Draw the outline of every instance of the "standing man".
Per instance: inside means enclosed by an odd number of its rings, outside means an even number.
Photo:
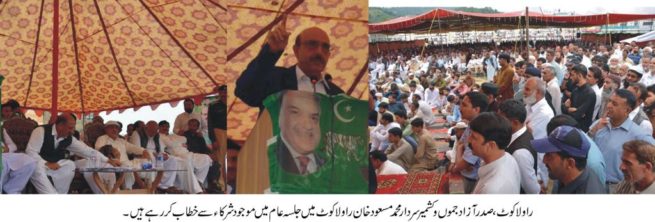
[[[195,113],[193,112],[195,105],[193,100],[188,98],[184,100],[184,108],[185,112],[182,113],[177,116],[174,123],[174,128],[173,130],[174,134],[181,135],[186,131],[188,130],[188,121],[191,119],[196,119],[202,122],[203,122],[200,114],[199,113]],[[204,127],[200,129],[204,129],[206,127]]]
[[[212,192],[215,185],[221,185],[221,187],[226,187],[225,177],[227,167],[225,159],[227,152],[227,85],[220,85],[216,90],[218,93],[219,99],[211,104],[209,106],[207,120],[209,137],[211,142],[213,150],[211,156],[215,163],[217,162],[219,172],[214,173],[215,166],[211,166],[208,178],[208,192]],[[219,177],[214,181],[213,177]]]
[[[290,34],[286,29],[286,18],[284,18],[279,26],[269,33],[266,41],[259,53],[248,66],[237,80],[235,91],[235,95],[250,106],[263,108],[262,101],[271,94],[284,90],[298,90],[333,95],[343,93],[343,90],[333,83],[324,80],[325,72],[325,68],[330,57],[331,47],[330,40],[326,32],[317,27],[312,27],[304,30],[296,37],[293,47],[293,51],[298,61],[297,65],[289,68],[279,67],[275,67],[275,64],[282,55],[288,43]]]
[[[549,169],[549,175],[551,179],[558,180],[558,188],[552,193],[563,194],[601,194],[606,193],[606,189],[605,184],[596,180],[590,178],[590,172],[586,168],[587,156],[589,151],[590,145],[579,130],[573,127],[567,126],[560,126],[553,131],[547,138],[531,141],[532,144],[538,152],[545,153],[544,161]]]
[[[498,113],[502,116],[508,119],[511,127],[511,139],[505,151],[510,154],[516,161],[519,167],[520,174],[521,194],[538,194],[540,191],[540,186],[537,179],[537,154],[530,143],[533,138],[532,134],[527,129],[524,123],[526,119],[526,110],[524,104],[516,100],[506,100],[500,104],[499,111]]]
[[[604,80],[602,76],[602,73],[600,68],[593,66],[588,69],[589,72],[587,74],[586,79],[594,92],[596,96],[596,100],[594,106],[594,110],[592,118],[594,122],[597,119],[600,108],[602,97],[602,92],[600,87],[601,87]]]
[[[546,59],[548,64],[552,67],[552,73],[554,77],[556,80],[556,84],[559,86],[563,80],[564,76],[564,73],[558,62],[555,59],[555,51],[551,50],[550,49],[547,53]],[[544,81],[549,82],[549,80],[544,79]],[[559,115],[559,114],[560,113],[556,114]]]
[[[651,135],[647,133],[639,126],[629,119],[629,114],[636,104],[636,98],[632,93],[624,89],[618,89],[611,97],[606,108],[608,118],[602,117],[591,126],[589,133],[595,142],[599,147],[605,159],[606,167],[607,184],[609,185],[610,193],[615,193],[616,185],[624,179],[623,174],[619,169],[622,155],[622,146],[625,142],[633,140],[643,140],[652,144],[655,143]]]
[[[587,82],[586,77],[587,73],[587,69],[584,65],[576,64],[572,69],[570,76],[573,82],[577,86],[572,92],[571,98],[566,101],[562,109],[562,113],[570,115],[579,121],[578,128],[584,131],[588,131],[593,119],[594,106],[596,102],[596,95]]]
[[[554,115],[553,110],[549,107],[545,96],[547,92],[546,84],[539,77],[532,77],[527,80],[524,86],[524,96],[523,101],[526,105],[527,116],[525,124],[530,130],[535,139],[547,138],[547,124]],[[537,153],[538,159],[538,180],[543,184],[548,184],[548,170],[543,161],[544,153]]]
[[[499,62],[501,66],[500,74],[496,76],[494,83],[499,87],[499,101],[501,102],[505,100],[513,98],[514,94],[513,87],[514,70],[509,63],[510,57],[508,54],[499,54]]]
[[[450,171],[453,173],[460,173],[464,179],[464,190],[467,194],[472,192],[478,179],[478,169],[480,166],[480,159],[478,156],[474,155],[469,145],[469,138],[471,134],[470,124],[456,145],[456,158]],[[462,118],[469,122],[476,118],[479,114],[486,111],[488,105],[487,96],[478,92],[470,92],[465,95],[461,105]]]
[[[496,101],[496,97],[498,96],[498,88],[495,84],[487,82],[486,82],[481,85],[481,92],[485,94],[488,98],[489,103],[488,110],[491,112],[495,112],[498,110],[499,102]]]
[[[494,51],[492,51],[487,53],[485,58],[484,61],[484,66],[487,76],[487,80],[488,82],[492,82],[496,74],[496,72],[498,68],[498,63]]]
[[[648,117],[642,108],[642,104],[647,99],[648,93],[646,87],[641,83],[631,83],[627,89],[635,95],[636,99],[636,106],[629,114],[629,118],[646,131],[647,133],[652,135],[653,129],[652,124]]]
[[[655,194],[655,146],[644,141],[635,140],[623,144],[623,154],[621,158],[622,162],[620,168],[625,176],[625,180],[618,185],[617,192],[619,194]]]
[[[511,127],[508,121],[504,118],[495,113],[484,112],[471,121],[470,126],[471,132],[469,140],[474,155],[479,156],[484,163],[479,170],[479,179],[474,189],[473,193],[478,194],[519,194],[521,187],[521,174],[517,162],[510,154],[505,151],[511,140]]]
[[[547,92],[551,95],[551,99],[550,104],[552,104],[554,111],[554,115],[558,115],[562,113],[561,102],[562,104],[562,96],[557,78],[555,78],[555,73],[556,67],[549,64],[545,64],[543,70],[542,80],[546,83]]]

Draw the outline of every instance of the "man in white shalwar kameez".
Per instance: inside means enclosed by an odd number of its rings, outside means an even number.
[[[124,139],[119,137],[119,131],[120,131],[118,122],[114,121],[109,121],[103,125],[105,125],[105,135],[98,137],[95,144],[95,148],[98,150],[104,146],[109,145],[118,150],[120,154],[118,158],[121,163],[121,166],[127,168],[140,168],[144,162],[154,162],[154,154],[141,147],[128,142]],[[134,174],[125,174],[125,181],[122,188],[125,189],[132,189],[136,179]],[[90,173],[85,173],[85,178],[93,191],[95,184]],[[135,158],[132,160],[128,160],[128,154],[140,155],[140,158]]]
[[[132,137],[130,142],[133,144],[138,145],[152,152],[156,152],[159,151],[163,153],[165,157],[169,157],[164,162],[164,169],[179,170],[183,171],[168,172],[164,173],[164,176],[160,185],[160,188],[164,189],[161,184],[166,187],[173,187],[176,181],[176,176],[181,178],[178,180],[186,182],[179,188],[189,193],[202,193],[202,188],[199,184],[195,183],[188,184],[192,181],[196,181],[195,176],[193,173],[193,169],[187,161],[172,155],[168,156],[168,152],[163,152],[168,148],[173,146],[167,138],[162,138],[158,132],[158,124],[154,121],[149,121],[146,125],[145,134],[136,135]]]
[[[198,182],[192,181],[182,181],[181,185],[182,184],[193,184],[194,186],[197,184],[203,184],[208,175],[209,169],[212,163],[211,159],[208,155],[190,152],[187,148],[187,141],[186,137],[173,134],[169,134],[170,125],[165,121],[159,122],[159,130],[160,136],[163,140],[167,140],[170,145],[167,149],[172,155],[177,157],[183,160],[191,166],[187,168],[192,170],[192,174],[193,172]]]
[[[0,147],[4,147],[2,155],[2,170],[0,176],[0,190],[7,194],[17,194],[21,193],[36,168],[36,159],[33,158],[22,152],[17,152],[17,146],[3,128],[4,140],[4,145],[0,144]]]
[[[68,193],[70,185],[73,179],[76,167],[74,162],[64,157],[66,149],[72,153],[87,159],[93,157],[97,158],[100,163],[108,163],[113,166],[120,166],[119,160],[110,160],[99,152],[83,143],[72,136],[75,125],[75,120],[71,114],[64,114],[57,117],[55,124],[51,124],[39,127],[33,130],[26,148],[27,155],[37,160],[37,166],[31,178],[31,182],[39,193],[44,194],[64,194]],[[52,178],[52,184],[49,180],[48,177]]]

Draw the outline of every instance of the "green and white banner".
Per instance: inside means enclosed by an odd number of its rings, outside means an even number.
[[[330,96],[314,93],[298,91],[283,91],[270,96],[263,102],[272,119],[273,137],[267,141],[271,191],[281,193],[368,193],[368,163],[367,144],[368,140],[367,123],[368,103],[345,95]]]
[[[1,153],[4,153],[5,145],[4,146],[3,136],[0,136],[0,144],[2,144],[2,146],[0,146],[0,171],[1,173],[3,169],[3,165],[2,162],[3,162]],[[3,80],[4,80],[4,76],[0,75],[0,101],[2,101],[2,92],[1,88]],[[2,126],[4,120],[3,120],[1,116],[0,117],[0,129],[3,129]],[[0,194],[2,191],[1,189],[2,187],[0,184]],[[2,107],[2,106],[0,103],[0,111]]]

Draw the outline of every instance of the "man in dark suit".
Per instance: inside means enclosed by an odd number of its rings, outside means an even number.
[[[314,152],[319,145],[321,137],[319,98],[310,93],[297,91],[285,91],[282,95],[279,119],[280,135],[277,142],[277,158],[281,167],[287,172],[295,174],[306,175],[316,172],[326,161]]]
[[[293,50],[298,62],[297,64],[289,68],[281,67],[275,67],[275,64],[281,56],[288,43],[290,33],[286,31],[286,18],[282,20],[281,24],[268,34],[266,42],[257,56],[251,61],[246,69],[237,80],[235,90],[235,95],[250,106],[263,108],[262,101],[271,94],[284,90],[294,90],[307,91],[332,95],[343,93],[344,91],[330,81],[324,79],[326,65],[330,56],[331,47],[329,38],[326,32],[317,27],[313,27],[305,29],[296,37]]]

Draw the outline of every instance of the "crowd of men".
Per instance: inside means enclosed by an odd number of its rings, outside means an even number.
[[[369,63],[372,112],[368,115],[371,134],[370,158],[378,175],[431,171],[441,166],[436,134],[426,130],[449,126],[450,148],[444,155],[449,163],[447,170],[463,178],[464,193],[579,194],[614,194],[655,193],[655,141],[652,136],[655,116],[655,61],[652,42],[646,45],[616,43],[611,45],[564,42],[542,42],[527,50],[504,45],[483,44],[448,47],[433,46],[385,51],[371,50]]]
[[[156,193],[225,193],[220,181],[220,163],[213,129],[226,129],[226,86],[216,87],[219,99],[210,105],[207,119],[202,118],[199,113],[193,112],[196,104],[190,99],[184,100],[184,112],[176,117],[171,134],[171,124],[166,121],[139,121],[127,125],[127,134],[120,135],[124,124],[117,121],[105,121],[99,116],[94,117],[93,122],[86,124],[81,134],[75,129],[77,117],[70,113],[64,113],[58,116],[49,124],[36,127],[36,122],[25,118],[18,102],[11,100],[2,105],[3,135],[2,171],[0,189],[3,193],[12,194],[36,192],[42,194],[63,194],[81,192],[70,188],[77,173],[92,193],[104,193],[109,191],[100,187],[112,188],[116,183],[121,184],[120,189],[127,190],[148,188],[148,184],[158,181]],[[108,168],[127,170],[132,169],[122,177],[112,172],[100,171],[98,180],[89,169]],[[137,171],[152,167],[164,170],[159,180],[156,171]],[[92,135],[92,129],[98,129],[101,133],[97,135]],[[205,140],[205,133],[210,137],[210,141]],[[17,124],[21,121],[26,125]]]

